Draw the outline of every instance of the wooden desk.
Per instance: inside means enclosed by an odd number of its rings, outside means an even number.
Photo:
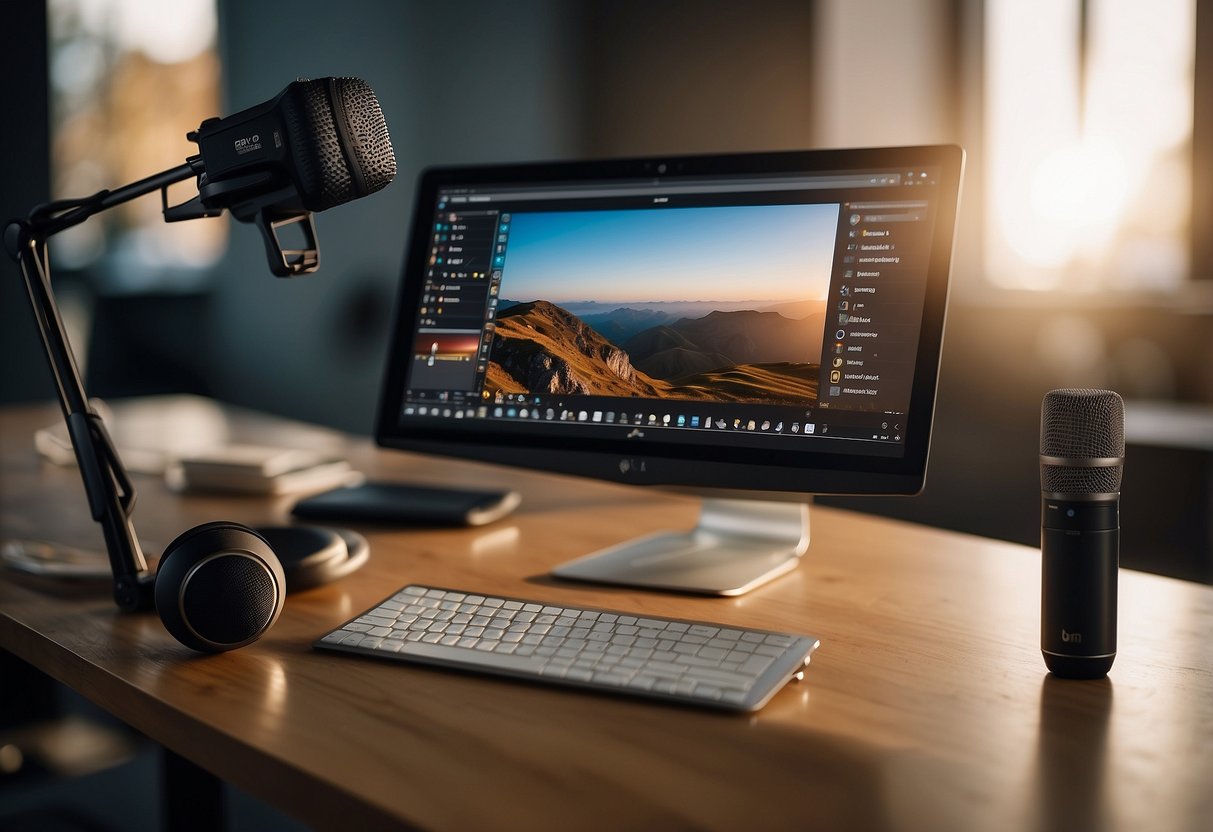
[[[1122,571],[1119,657],[1107,681],[1070,683],[1047,677],[1038,649],[1039,553],[1029,548],[822,508],[813,510],[813,544],[798,571],[739,599],[713,599],[558,583],[546,575],[559,562],[652,529],[693,522],[695,502],[641,490],[378,451],[367,441],[341,442],[353,461],[372,477],[520,488],[526,499],[516,515],[484,529],[368,529],[373,559],[363,570],[335,585],[291,596],[273,632],[249,649],[203,658],[175,644],[152,615],[119,615],[104,588],[74,592],[0,573],[0,645],[65,683],[180,755],[316,827],[352,829],[404,825],[450,829],[1046,829],[1205,830],[1213,812],[1213,588]],[[789,686],[756,716],[735,716],[315,652],[310,642],[409,581],[806,633],[822,639],[803,684]],[[53,407],[10,409],[0,414],[0,537],[42,536],[80,545],[101,546],[76,471],[38,462],[30,433],[59,416]],[[252,523],[284,520],[290,500],[178,498],[150,477],[140,477],[136,526],[154,552],[191,524],[223,518]],[[241,428],[291,438],[276,421],[244,417]]]

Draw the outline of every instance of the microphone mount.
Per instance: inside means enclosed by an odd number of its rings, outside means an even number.
[[[158,190],[166,222],[222,215],[223,209],[206,205],[207,197],[241,185],[230,182],[207,184],[201,156],[192,156],[183,164],[112,191],[104,190],[84,198],[53,201],[34,208],[24,220],[11,221],[4,230],[4,247],[19,265],[85,488],[92,518],[101,525],[111,568],[115,602],[125,611],[152,609],[154,573],[150,572],[131,520],[137,493],[99,414],[91,407],[52,289],[47,241],[52,236],[82,223],[94,215]],[[256,222],[264,235],[273,273],[282,277],[314,271],[319,263],[311,212],[274,209],[274,200],[283,198],[281,192],[255,197],[230,209],[237,218]],[[284,250],[278,241],[277,228],[292,222],[305,222],[306,247],[301,250]],[[197,176],[201,194],[187,202],[169,207],[167,193],[169,186]]]
[[[298,194],[290,183],[263,194],[264,187],[273,184],[274,176],[268,171],[259,171],[233,176],[214,182],[210,181],[204,172],[198,171],[199,194],[186,202],[173,206],[167,205],[167,191],[162,189],[162,212],[167,223],[222,215],[224,208],[213,206],[231,205],[228,209],[235,219],[255,224],[262,235],[271,272],[277,277],[294,277],[313,272],[319,267],[319,251],[312,211],[285,207],[298,201]],[[291,225],[298,225],[304,239],[301,248],[286,248],[278,230]],[[241,200],[239,195],[246,192],[258,195]]]

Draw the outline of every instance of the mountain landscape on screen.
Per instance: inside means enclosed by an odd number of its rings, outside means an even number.
[[[800,404],[815,401],[825,318],[825,301],[780,305],[769,302],[729,303],[639,303],[602,311],[602,305],[585,302],[560,305],[543,300],[527,302],[503,301],[495,325],[486,388],[504,393],[584,395],[777,404]],[[566,307],[593,310],[581,317]]]

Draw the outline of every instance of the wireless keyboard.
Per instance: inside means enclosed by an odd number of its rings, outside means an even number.
[[[564,606],[521,599],[487,596],[447,589],[410,585],[317,641],[316,648],[520,678],[737,711],[758,711],[787,681],[800,676],[819,640],[806,636],[730,627],[704,622],[640,616],[609,610]]]

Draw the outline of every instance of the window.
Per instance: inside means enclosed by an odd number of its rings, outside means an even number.
[[[1195,0],[1085,0],[986,0],[984,24],[984,175],[986,194],[983,270],[993,284],[1006,288],[1048,290],[1168,289],[1177,286],[1189,273],[1195,44]]]
[[[176,0],[168,4],[155,0],[50,0],[49,9],[52,100],[52,186],[55,198],[78,197],[129,183],[180,164],[197,149],[184,135],[207,117],[219,114],[219,64],[216,52],[217,15],[214,0]],[[205,221],[165,224],[158,199],[148,197],[125,204],[55,238],[56,268],[77,269],[105,263],[99,274],[106,290],[121,292],[191,289],[225,250],[227,222]],[[181,184],[182,200],[192,195],[190,184]]]

